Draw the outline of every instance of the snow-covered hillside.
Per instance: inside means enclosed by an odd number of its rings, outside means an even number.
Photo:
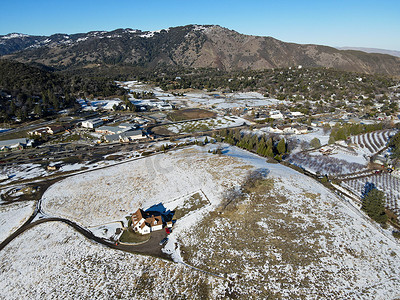
[[[198,299],[206,295],[210,284],[207,275],[189,268],[182,265],[146,256],[141,256],[109,249],[86,239],[65,224],[57,223],[46,223],[37,226],[26,232],[15,240],[0,252],[0,299],[150,299],[179,299],[185,294],[185,298]]]
[[[168,202],[175,198],[202,190],[208,197],[213,205],[217,205],[224,190],[232,185],[237,185],[246,174],[246,170],[250,168],[245,162],[229,157],[210,154],[200,147],[195,147],[153,156],[129,162],[116,166],[70,177],[57,183],[49,188],[43,196],[42,207],[45,212],[51,215],[65,217],[85,226],[95,225],[123,219],[126,214],[133,212],[140,208],[147,208],[155,204]]]
[[[299,298],[312,299],[392,299],[400,296],[400,246],[388,230],[381,229],[348,200],[342,199],[314,180],[280,164],[269,164],[261,157],[228,145],[210,144],[205,147],[196,146],[148,157],[123,164],[70,177],[53,185],[43,196],[43,209],[47,213],[68,218],[85,226],[102,224],[120,219],[140,207],[146,208],[160,202],[170,209],[180,209],[184,214],[175,224],[165,249],[177,263],[116,251],[89,241],[65,225],[54,222],[36,226],[14,240],[0,252],[0,297],[17,298],[123,298],[201,298],[210,299],[243,298],[256,299],[272,297],[287,299]],[[264,169],[266,177],[238,200],[222,209],[223,196],[227,189],[241,186],[249,170]],[[222,156],[207,152],[221,146]],[[207,274],[180,264],[185,263],[211,273]],[[192,197],[197,194],[196,202]]]

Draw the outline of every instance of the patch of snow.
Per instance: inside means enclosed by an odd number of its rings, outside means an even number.
[[[83,38],[79,38],[75,41],[77,42],[80,42],[85,41],[89,38],[87,37],[81,37]]]
[[[87,239],[65,224],[57,222],[51,222],[38,225],[19,236],[3,249],[0,253],[0,264],[2,268],[0,275],[0,299],[34,299],[38,297],[68,299],[156,299],[160,298],[164,299],[186,297],[192,299],[198,299],[204,296],[201,286],[208,287],[208,275],[183,265],[147,256],[138,255],[105,247]],[[213,279],[213,285],[217,285],[221,279]]]
[[[4,240],[24,223],[32,214],[35,208],[35,204],[33,200],[28,202],[19,202],[8,204],[0,204],[0,242],[4,241]]]
[[[113,223],[109,223],[97,226],[90,227],[88,228],[95,236],[113,241],[116,241],[121,236],[123,231],[122,230],[123,225],[122,222],[111,222]]]
[[[4,39],[9,39],[18,38],[29,37],[29,35],[18,33],[12,33],[7,35],[6,35],[1,38]]]

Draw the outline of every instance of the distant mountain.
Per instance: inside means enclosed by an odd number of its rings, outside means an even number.
[[[337,47],[337,49],[342,50],[351,50],[362,51],[368,53],[375,53],[386,54],[394,56],[400,57],[400,51],[383,49],[373,48],[355,47]]]
[[[306,67],[328,67],[348,71],[354,71],[366,73],[378,73],[394,75],[400,75],[400,58],[383,54],[368,54],[364,52],[351,50],[340,50],[331,47],[315,45],[305,45],[283,42],[271,37],[265,37],[244,35],[232,30],[214,25],[188,25],[156,31],[144,31],[128,29],[119,29],[112,31],[96,31],[71,35],[63,34],[56,34],[48,37],[11,34],[4,36],[0,36],[0,54],[8,58],[15,59],[22,62],[34,62],[60,69],[93,68],[104,65],[138,65],[146,67],[153,67],[161,65],[170,65],[199,68],[216,68],[229,71],[233,70],[264,69],[302,65]]]

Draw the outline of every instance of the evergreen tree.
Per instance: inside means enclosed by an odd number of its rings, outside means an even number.
[[[285,153],[286,151],[286,143],[284,138],[282,138],[279,142],[277,146],[277,150],[280,155]]]
[[[310,142],[310,146],[314,148],[318,148],[321,147],[321,144],[319,139],[317,138],[313,138]]]
[[[265,154],[265,156],[272,157],[274,157],[274,154],[272,146],[268,146],[266,149]]]
[[[387,222],[387,216],[385,212],[384,199],[385,195],[383,191],[378,190],[373,184],[367,182],[363,192],[362,203],[362,208],[367,214],[370,217],[377,222],[383,224]]]

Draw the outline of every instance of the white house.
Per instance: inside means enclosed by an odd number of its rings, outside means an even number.
[[[162,217],[161,216],[157,216],[151,215],[145,212],[140,209],[138,209],[132,216],[132,226],[135,232],[137,232],[143,235],[144,234],[148,234],[153,231],[161,230],[163,227]]]
[[[46,127],[47,133],[52,135],[63,131],[66,129],[63,126],[59,125],[51,125]]]
[[[172,110],[173,108],[174,107],[170,104],[165,102],[161,104],[159,104],[157,105],[158,109],[163,110]]]
[[[81,126],[85,128],[93,129],[97,127],[102,125],[103,123],[103,121],[102,120],[97,118],[98,119],[93,119],[82,121],[82,125]]]
[[[304,116],[304,114],[300,112],[296,111],[292,111],[294,112],[290,112],[288,113],[289,117],[293,118],[300,117]]]
[[[278,110],[274,110],[269,112],[269,117],[275,119],[284,119],[284,117],[282,113]]]

